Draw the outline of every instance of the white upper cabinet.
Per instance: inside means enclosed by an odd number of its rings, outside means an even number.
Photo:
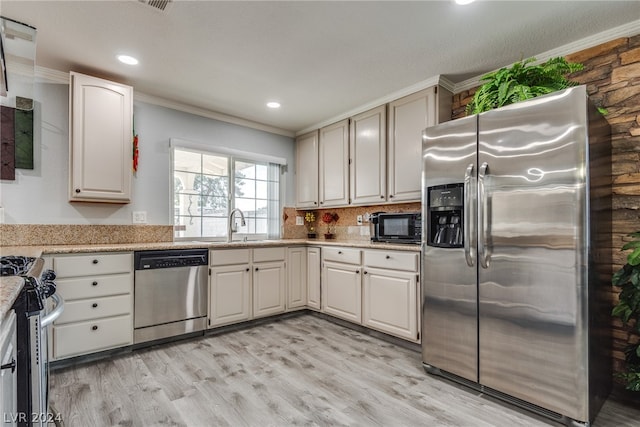
[[[386,196],[386,105],[384,105],[352,117],[350,127],[350,176],[351,204],[375,204],[385,202]]]
[[[297,193],[296,207],[301,208],[318,208],[318,130],[301,136],[296,139],[296,195]]]
[[[339,206],[349,205],[349,120],[344,120],[320,129],[319,144],[319,193],[320,199],[319,203],[321,208]]]
[[[421,201],[422,146],[422,132],[425,128],[450,119],[451,115],[451,93],[443,88],[435,86],[389,103],[388,140],[388,202]]]
[[[133,91],[132,87],[77,73],[72,72],[70,87],[70,176],[69,201],[78,201],[128,203],[131,199],[132,153],[133,130],[132,125],[132,108]]]

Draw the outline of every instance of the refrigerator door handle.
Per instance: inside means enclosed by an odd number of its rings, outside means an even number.
[[[479,207],[478,218],[479,228],[478,255],[481,267],[487,269],[489,265],[489,254],[487,249],[489,237],[488,210],[488,206],[485,188],[485,179],[489,172],[489,166],[487,162],[484,162],[479,169],[478,178],[478,201]]]
[[[473,267],[475,263],[475,243],[472,245],[471,237],[475,235],[475,230],[473,218],[475,218],[475,215],[473,202],[475,198],[472,194],[472,180],[474,169],[474,164],[469,164],[465,171],[464,186],[465,209],[464,218],[464,233],[463,237],[464,245],[464,250],[466,262],[469,267]]]

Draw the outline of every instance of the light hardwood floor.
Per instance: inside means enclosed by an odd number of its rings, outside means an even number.
[[[331,426],[452,426],[460,427],[507,426],[552,426],[558,424],[425,373],[422,368],[420,354],[307,314],[220,335],[205,337],[148,348],[105,360],[54,370],[51,375],[51,399],[68,427],[113,426],[286,426],[308,425]],[[622,405],[609,400],[593,425],[597,427],[640,426],[640,409]]]

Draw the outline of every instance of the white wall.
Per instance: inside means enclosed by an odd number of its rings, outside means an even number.
[[[140,102],[134,102],[135,129],[139,136],[139,168],[133,179],[133,202],[126,205],[115,205],[103,203],[71,203],[67,201],[69,165],[68,161],[69,127],[68,85],[37,83],[34,90],[35,105],[34,120],[34,170],[16,169],[16,181],[0,180],[0,204],[4,210],[5,223],[30,224],[132,224],[132,211],[146,211],[148,224],[171,225],[170,210],[170,156],[169,139],[174,138],[286,158],[289,172],[285,174],[284,184],[286,193],[285,205],[293,205],[295,188],[294,177],[295,146],[292,138],[273,134]]]

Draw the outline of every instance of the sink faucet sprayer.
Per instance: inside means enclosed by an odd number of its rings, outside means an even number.
[[[232,236],[233,232],[237,232],[237,226],[234,221],[233,223],[233,218],[235,213],[239,213],[241,217],[241,226],[245,226],[246,224],[245,218],[243,213],[239,208],[235,208],[229,213],[228,222],[228,229],[227,242],[232,242]]]

